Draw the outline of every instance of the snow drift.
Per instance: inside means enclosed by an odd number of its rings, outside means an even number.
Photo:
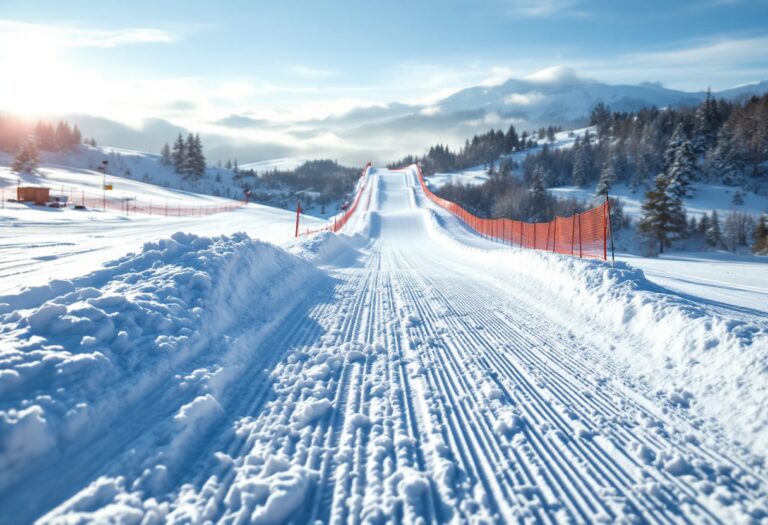
[[[624,263],[611,264],[530,250],[510,249],[484,242],[481,246],[458,220],[425,210],[426,220],[431,230],[440,240],[481,263],[486,278],[502,282],[506,288],[540,300],[542,314],[554,317],[560,322],[566,321],[579,336],[606,345],[607,355],[615,356],[671,404],[685,408],[696,402],[704,413],[716,418],[736,440],[749,445],[757,452],[768,455],[768,414],[763,407],[768,406],[768,321],[763,317],[744,315],[703,302],[693,302],[665,290],[647,279],[642,271]],[[628,345],[608,344],[609,340],[628,341]],[[647,350],[641,353],[631,350],[639,346]],[[570,312],[565,320],[561,312]]]
[[[319,273],[312,265],[278,248],[241,234],[210,238],[176,232],[170,239],[145,244],[142,250],[107,264],[103,269],[77,279],[53,281],[45,286],[27,289],[17,295],[0,297],[0,488],[11,483],[24,464],[59,444],[84,437],[90,427],[105,425],[126,406],[145,397],[189,359],[206,352],[215,352],[216,341],[236,324],[263,325],[285,306],[300,285]],[[179,424],[204,417],[210,404],[216,409],[215,399],[201,398],[181,412]]]

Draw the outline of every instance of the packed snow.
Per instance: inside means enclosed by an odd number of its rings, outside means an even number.
[[[98,269],[63,278],[4,294],[0,305],[0,522],[39,522],[474,523],[544,522],[757,523],[768,518],[768,412],[768,307],[756,303],[741,307],[657,284],[630,263],[589,261],[508,247],[480,238],[423,196],[414,170],[372,170],[358,210],[341,234],[323,233],[274,246],[242,233],[203,234],[193,223],[167,224],[196,233],[133,232],[136,237],[150,237],[134,253],[113,258]],[[265,230],[276,217],[244,210],[229,213],[248,233]],[[750,281],[755,301],[767,291],[762,278]],[[93,221],[109,232],[115,225],[97,216]]]

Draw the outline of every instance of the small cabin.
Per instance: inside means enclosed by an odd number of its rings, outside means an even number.
[[[20,202],[33,202],[38,205],[46,205],[50,200],[50,189],[43,187],[20,187],[17,188],[17,200]]]

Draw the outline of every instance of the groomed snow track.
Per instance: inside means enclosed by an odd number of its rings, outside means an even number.
[[[361,210],[357,235],[348,237],[317,262],[330,277],[313,277],[284,311],[260,328],[233,328],[208,348],[209,354],[191,357],[168,381],[202,370],[226,370],[226,381],[200,385],[201,389],[176,395],[173,385],[153,391],[153,398],[127,407],[128,413],[86,439],[51,454],[51,462],[37,461],[0,495],[3,522],[26,522],[41,515],[44,522],[120,519],[127,523],[179,522],[266,523],[711,523],[760,522],[767,519],[765,466],[760,459],[716,433],[684,399],[676,404],[659,397],[591,341],[547,310],[548,294],[508,285],[463,256],[460,242],[442,238],[455,230],[470,235],[455,219],[426,203],[413,172],[371,170],[369,210]],[[193,432],[181,441],[172,423],[203,395],[213,398],[214,409],[194,420]],[[228,346],[239,359],[217,361],[209,355]],[[454,229],[439,232],[433,214]],[[638,344],[632,337],[614,344]]]

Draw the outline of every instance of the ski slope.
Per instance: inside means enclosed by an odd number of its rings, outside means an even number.
[[[0,521],[163,523],[447,523],[578,522],[718,523],[759,522],[768,517],[766,482],[768,372],[759,366],[768,351],[768,325],[763,311],[735,313],[677,296],[652,284],[635,268],[510,249],[481,239],[423,197],[414,172],[373,170],[360,211],[340,235],[322,234],[293,243],[288,252],[240,234],[211,238],[179,233],[107,264],[103,269],[53,286],[0,297],[0,468]]]

